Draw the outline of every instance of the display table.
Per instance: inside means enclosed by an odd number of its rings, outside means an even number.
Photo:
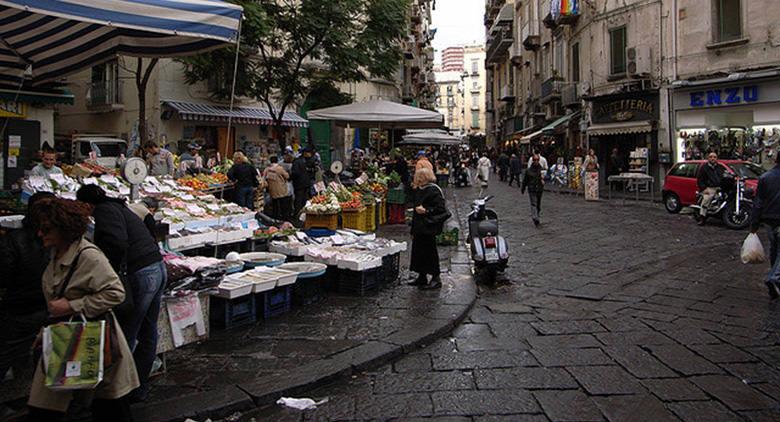
[[[650,199],[652,203],[654,200],[654,177],[640,173],[624,173],[608,177],[608,196],[611,200],[612,184],[615,183],[622,183],[624,194],[620,203],[624,205],[629,188],[633,188],[635,192],[635,198],[638,202],[640,198],[640,188],[646,187],[650,194]]]

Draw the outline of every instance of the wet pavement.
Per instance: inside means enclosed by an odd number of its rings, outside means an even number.
[[[372,371],[301,393],[298,397],[329,398],[329,402],[312,411],[303,412],[271,406],[234,416],[233,420],[299,421],[304,420],[505,421],[729,421],[733,420],[780,421],[780,302],[770,302],[762,282],[767,265],[742,265],[737,254],[746,232],[734,232],[715,224],[702,228],[695,226],[690,216],[668,214],[658,205],[612,202],[585,203],[581,196],[544,194],[541,228],[531,225],[528,199],[516,189],[494,181],[487,192],[497,196],[492,202],[501,219],[501,231],[511,245],[511,266],[497,287],[480,286],[480,296],[468,319],[451,336]],[[454,191],[462,217],[476,190],[467,188]],[[468,262],[464,257],[453,257],[453,265]]]

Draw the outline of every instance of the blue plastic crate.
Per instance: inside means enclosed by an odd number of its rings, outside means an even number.
[[[380,285],[379,277],[383,273],[380,267],[361,271],[341,269],[339,274],[338,289],[339,293],[362,296],[377,290]]]
[[[210,313],[212,322],[226,329],[256,322],[256,304],[254,295],[248,295],[233,299],[229,299],[214,297],[210,300],[211,313]]]
[[[257,303],[258,307],[262,306],[263,319],[269,319],[286,313],[290,311],[291,307],[292,286],[291,286],[278,287],[271,290],[259,294],[261,297]]]

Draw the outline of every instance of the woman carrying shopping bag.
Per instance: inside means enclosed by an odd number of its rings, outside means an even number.
[[[60,320],[72,317],[77,320],[83,317],[92,320],[110,315],[111,309],[123,302],[125,294],[122,283],[107,259],[97,247],[83,237],[86,232],[90,211],[87,205],[76,201],[55,199],[36,204],[32,211],[39,221],[39,234],[44,246],[52,250],[51,259],[42,277],[42,289],[52,320]],[[29,421],[53,421],[62,420],[74,395],[91,396],[93,420],[131,421],[132,417],[126,395],[139,386],[138,378],[132,354],[119,325],[113,322],[110,316],[106,321],[113,333],[110,337],[112,343],[111,364],[103,371],[103,380],[92,390],[64,391],[51,389],[46,386],[43,364],[38,364],[33,380],[28,404],[30,408]]]

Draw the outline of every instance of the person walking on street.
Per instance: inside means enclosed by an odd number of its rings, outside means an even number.
[[[480,198],[484,193],[484,192],[488,187],[488,183],[491,165],[491,162],[486,153],[483,156],[478,160],[477,165],[477,177],[479,181],[480,185],[480,189],[479,194]]]
[[[128,395],[140,385],[138,374],[131,350],[120,324],[115,324],[110,311],[124,302],[127,292],[106,256],[94,245],[84,237],[89,223],[90,207],[82,202],[57,198],[38,202],[31,211],[38,217],[38,232],[44,247],[50,250],[51,257],[42,277],[42,291],[51,317],[55,320],[69,319],[79,314],[90,320],[104,319],[112,332],[112,364],[105,369],[102,380],[97,387],[89,391],[55,390],[46,386],[42,362],[37,365],[30,389],[28,421],[50,422],[63,420],[72,400],[86,402],[91,398],[92,421],[133,421]],[[146,231],[139,219],[141,230]]]
[[[540,162],[540,156],[536,153],[532,158],[531,163],[531,167],[527,169],[524,175],[521,190],[523,194],[527,188],[529,195],[533,224],[538,227],[540,224],[541,202],[544,187],[543,172]]]
[[[510,160],[506,153],[502,152],[499,156],[497,162],[498,163],[499,177],[500,181],[507,181],[507,175],[509,170]]]
[[[141,386],[130,395],[131,402],[144,401],[148,395],[150,387],[148,381],[157,352],[157,345],[159,336],[157,323],[162,301],[162,296],[167,280],[167,271],[157,243],[145,224],[125,203],[123,199],[109,198],[102,188],[96,185],[84,185],[77,192],[77,199],[89,205],[95,222],[94,243],[104,253],[116,274],[127,276],[130,289],[125,295],[130,295],[129,305],[124,305],[122,311],[115,309],[118,321],[122,327],[134,357]]]
[[[699,212],[700,216],[698,223],[701,227],[705,224],[709,207],[712,201],[718,193],[720,189],[724,170],[719,163],[717,154],[713,151],[708,154],[707,163],[701,166],[697,176],[697,186],[702,195]]]
[[[765,281],[769,295],[773,299],[780,297],[780,260],[778,256],[780,252],[780,156],[778,154],[775,167],[760,176],[753,204],[753,208],[751,216],[751,233],[757,233],[762,224],[767,226],[770,245],[770,270]]]
[[[443,231],[443,224],[450,216],[442,190],[436,183],[436,178],[433,172],[427,168],[422,168],[414,173],[414,185],[418,187],[415,191],[414,211],[411,230],[412,238],[410,270],[418,274],[417,279],[409,284],[417,286],[421,289],[428,290],[441,288],[440,269],[439,259],[436,241],[436,236]],[[432,276],[430,280],[426,279],[428,275]]]
[[[234,195],[234,202],[238,205],[254,211],[254,206],[255,188],[259,186],[257,178],[258,174],[257,169],[251,164],[246,156],[241,152],[236,152],[233,156],[234,165],[230,169],[227,174],[228,179],[235,182]]]
[[[548,169],[548,163],[545,157],[543,157],[539,151],[535,149],[532,153],[532,159],[535,155],[539,157],[539,163],[543,172],[546,172]],[[531,159],[527,163],[527,168],[531,167],[533,163],[533,160]]]
[[[517,181],[518,186],[522,183],[520,176],[522,171],[522,164],[517,154],[513,153],[510,159],[509,163],[510,175],[508,184],[511,188],[513,181]]]
[[[312,147],[306,147],[301,155],[293,161],[290,176],[293,184],[294,192],[294,208],[293,212],[294,216],[298,216],[301,211],[304,207],[310,196],[310,191],[314,183],[313,175],[314,171],[310,171],[310,167],[314,166],[314,152]]]
[[[289,221],[291,212],[292,200],[288,187],[289,174],[284,169],[278,162],[278,156],[271,156],[270,161],[271,165],[265,170],[265,177],[268,185],[268,189],[272,203],[272,216],[280,220]]]

